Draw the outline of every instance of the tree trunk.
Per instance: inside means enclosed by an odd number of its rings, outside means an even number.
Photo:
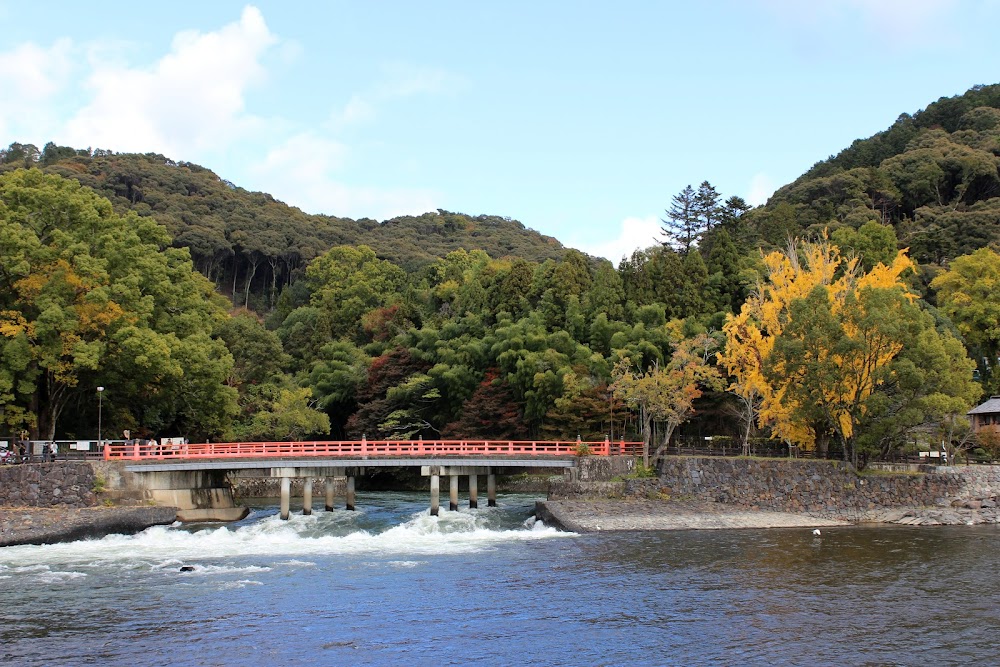
[[[678,424],[667,422],[665,426],[663,439],[657,449],[653,459],[658,459],[663,457],[667,451],[672,434]]]
[[[269,305],[273,308],[276,299],[277,285],[277,271],[280,259],[281,258],[270,256],[268,259],[271,271],[271,287],[269,299]]]
[[[644,410],[640,408],[642,421],[643,445],[643,466],[649,468],[651,436],[651,416]]]
[[[249,293],[252,281],[256,273],[258,267],[259,261],[255,253],[251,252],[249,260],[251,265],[245,286],[245,300],[244,307],[248,309]]]

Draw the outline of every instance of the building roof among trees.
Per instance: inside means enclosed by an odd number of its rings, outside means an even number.
[[[994,394],[990,399],[966,413],[970,415],[975,414],[981,414],[1000,413],[1000,396]]]

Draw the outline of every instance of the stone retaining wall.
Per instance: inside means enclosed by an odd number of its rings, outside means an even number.
[[[1000,494],[1000,466],[971,466],[933,467],[929,472],[897,474],[871,471],[858,476],[842,462],[830,461],[670,456],[661,461],[658,478],[617,480],[607,475],[608,470],[619,470],[623,463],[598,459],[581,459],[579,471],[565,480],[551,485],[549,500],[595,497],[625,497],[718,502],[747,508],[857,518],[874,511],[892,508],[948,506],[964,500],[995,498]]]
[[[959,467],[942,467],[928,473],[906,474],[871,473],[858,475],[841,462],[726,458],[670,457],[662,462],[659,479],[626,480],[626,496],[648,497],[653,496],[707,500],[755,509],[851,516],[885,508],[947,506],[957,499],[974,497],[983,498],[996,496],[1000,486],[1000,471]]]
[[[952,470],[960,476],[963,484],[962,499],[976,499],[995,498],[1000,492],[1000,466],[992,465],[969,465],[967,466],[956,466],[952,468],[946,468],[946,470]]]
[[[59,461],[48,463],[35,463],[0,466],[0,506],[13,507],[45,507],[78,508],[95,506],[98,501],[94,492],[95,478],[93,469],[88,463],[75,461]]]

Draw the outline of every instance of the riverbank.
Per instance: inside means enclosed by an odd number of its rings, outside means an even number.
[[[811,527],[892,524],[914,526],[1000,525],[1000,509],[994,506],[983,507],[978,503],[967,503],[963,506],[899,508],[874,510],[861,514],[852,511],[849,516],[833,514],[818,515],[768,510],[755,510],[709,501],[684,501],[628,499],[541,501],[536,504],[536,516],[547,524],[574,532],[625,531],[652,531]]]
[[[156,525],[168,525],[176,520],[177,508],[145,506],[137,507],[42,508],[38,507],[0,508],[0,547],[28,544],[49,544],[91,538],[99,538],[109,534],[132,534]]]
[[[616,500],[577,500],[539,501],[536,505],[536,515],[547,524],[574,532],[623,531],[650,531],[800,527],[811,528],[851,525],[848,521],[785,512],[762,510],[749,510],[719,503],[694,501],[689,502],[633,499]]]

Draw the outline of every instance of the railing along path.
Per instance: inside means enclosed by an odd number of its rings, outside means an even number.
[[[642,442],[581,441],[439,440],[363,440],[357,441],[242,442],[173,444],[105,443],[103,450],[104,459],[150,460],[226,458],[337,457],[413,457],[458,456],[490,457],[501,456],[573,456],[584,454],[601,456],[618,455],[642,455]]]

